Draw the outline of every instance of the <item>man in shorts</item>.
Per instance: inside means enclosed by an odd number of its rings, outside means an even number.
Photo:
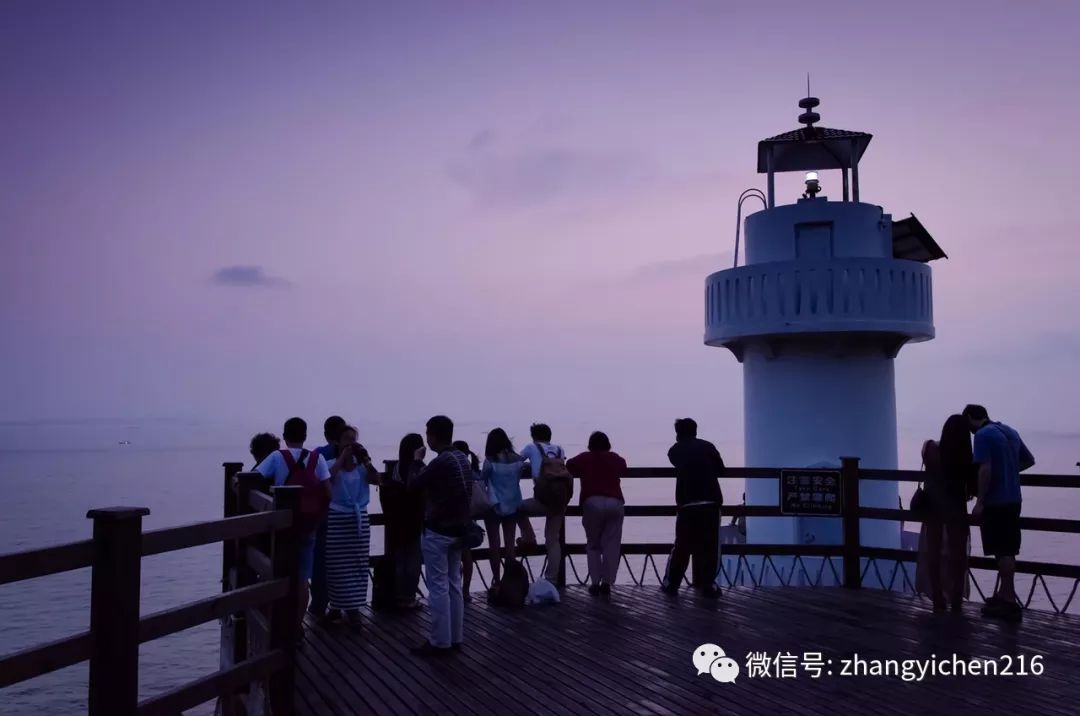
[[[1003,423],[990,421],[986,408],[979,405],[967,405],[963,412],[974,435],[973,459],[978,467],[978,486],[976,502],[971,514],[979,521],[984,554],[995,557],[999,573],[999,586],[997,592],[987,600],[981,612],[984,616],[1014,621],[1021,619],[1021,607],[1017,600],[1014,583],[1016,560],[1021,544],[1020,516],[1021,512],[1021,490],[1019,473],[1035,465],[1034,458],[1016,431]]]

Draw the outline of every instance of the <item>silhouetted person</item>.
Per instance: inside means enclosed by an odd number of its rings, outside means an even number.
[[[537,423],[529,427],[533,442],[523,447],[521,457],[527,463],[533,482],[533,497],[523,500],[518,525],[522,532],[522,545],[536,544],[536,537],[527,515],[545,516],[545,550],[547,555],[546,580],[557,584],[562,558],[560,539],[565,519],[566,508],[572,496],[573,486],[572,478],[565,469],[565,453],[562,447],[552,442],[552,429],[545,424]]]
[[[1014,621],[1021,619],[1021,609],[1016,597],[1014,581],[1015,573],[1015,559],[1021,544],[1021,531],[1019,523],[1021,511],[1021,490],[1019,473],[1035,465],[1034,458],[1016,431],[1003,423],[990,421],[986,408],[979,405],[967,405],[963,412],[974,435],[973,460],[978,466],[978,487],[972,515],[979,519],[984,554],[994,556],[997,562],[1000,580],[998,591],[987,600],[982,612],[986,616]]]
[[[920,535],[920,549],[925,555],[925,584],[917,584],[919,591],[930,594],[936,611],[944,610],[949,603],[954,611],[961,611],[967,576],[967,559],[969,532],[966,503],[969,498],[968,490],[974,476],[974,470],[968,420],[957,413],[946,420],[939,441],[928,440],[924,445],[922,457],[926,472],[925,488],[926,510]]]
[[[351,627],[360,625],[360,608],[367,604],[369,579],[370,525],[367,509],[370,499],[370,485],[379,485],[379,474],[365,448],[357,442],[358,430],[348,425],[340,433],[337,456],[328,463],[331,475],[332,497],[326,522],[326,579],[330,611],[328,618],[338,617],[343,611]]]
[[[320,525],[316,535],[311,587],[311,603],[308,611],[318,618],[324,617],[328,604],[328,597],[326,557],[327,525],[325,521]],[[335,415],[327,418],[324,422],[324,436],[326,443],[315,450],[328,464],[337,457],[338,445],[342,432],[346,427],[346,421],[341,416]]]
[[[471,468],[471,478],[474,483],[473,489],[485,489],[480,473],[481,467],[478,456],[472,451],[468,443],[462,440],[455,440],[452,447],[469,457]],[[472,549],[462,549],[462,572],[463,598],[466,602],[471,601],[471,583],[473,571],[473,560]]]
[[[425,508],[424,532],[422,544],[431,622],[429,639],[413,651],[419,655],[441,655],[460,648],[463,638],[464,604],[462,590],[461,562],[464,536],[470,523],[470,486],[472,471],[469,457],[453,447],[453,423],[448,417],[439,415],[427,421],[427,444],[437,455],[416,477],[411,488],[423,493]]]
[[[627,463],[620,455],[613,451],[608,436],[598,431],[591,434],[588,444],[588,450],[567,461],[567,470],[580,481],[580,502],[582,509],[582,522],[586,537],[586,549],[590,582],[589,591],[593,596],[610,594],[611,586],[616,579],[620,561],[622,532],[624,519],[624,498],[621,488],[621,478],[627,470]]]
[[[380,488],[380,501],[385,520],[384,534],[386,558],[392,567],[393,597],[393,606],[399,609],[414,609],[420,607],[416,598],[422,567],[421,538],[423,530],[424,514],[423,496],[410,487],[424,467],[425,448],[423,435],[411,433],[403,437],[399,444],[398,460]]]
[[[676,472],[676,495],[677,513],[674,544],[669,559],[662,586],[664,591],[673,594],[678,591],[692,556],[693,574],[692,585],[708,596],[719,594],[715,582],[719,557],[720,510],[723,500],[718,478],[724,467],[721,456],[713,444],[697,437],[697,424],[693,419],[683,418],[675,421],[676,441],[667,454]]]
[[[270,433],[259,433],[252,437],[249,447],[250,453],[254,461],[254,465],[257,466],[271,454],[279,450],[281,442],[278,437]]]
[[[485,457],[482,467],[482,482],[489,487],[494,498],[494,504],[489,514],[484,517],[489,547],[489,561],[492,573],[491,593],[497,596],[501,581],[501,557],[511,562],[516,559],[514,539],[519,510],[523,501],[520,485],[523,472],[523,461],[515,451],[509,436],[502,428],[495,428],[488,433],[485,446]],[[500,546],[503,550],[500,556]]]
[[[301,592],[298,617],[302,617],[303,611],[307,606],[314,559],[316,533],[319,522],[324,520],[331,496],[328,466],[323,457],[317,453],[307,451],[303,446],[307,438],[307,424],[302,418],[294,417],[286,421],[283,428],[283,437],[287,448],[272,453],[256,467],[256,471],[273,481],[274,486],[299,485],[304,489],[296,527],[300,533],[299,563],[298,568]],[[315,493],[324,500],[310,499],[310,493]]]

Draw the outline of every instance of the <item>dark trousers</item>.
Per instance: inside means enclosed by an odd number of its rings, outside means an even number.
[[[395,577],[395,595],[399,604],[408,603],[417,597],[423,562],[420,536],[416,536],[403,542],[393,553]]]
[[[309,610],[314,613],[320,614],[326,612],[329,602],[327,580],[326,551],[327,539],[327,524],[325,520],[317,530],[316,537],[311,585],[311,599]]]
[[[689,563],[693,557],[692,586],[699,588],[708,588],[713,586],[718,569],[719,551],[720,507],[717,503],[680,508],[676,520],[675,539],[664,578],[664,586],[671,586],[676,588],[681,585]]]

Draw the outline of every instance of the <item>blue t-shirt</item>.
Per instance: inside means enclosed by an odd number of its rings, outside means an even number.
[[[974,437],[973,460],[976,464],[990,464],[991,478],[985,501],[987,505],[1017,503],[1021,502],[1021,491],[1019,473],[1034,465],[1034,458],[1016,431],[1010,427],[1001,423],[988,423],[976,432]]]
[[[486,459],[483,465],[481,476],[481,480],[489,485],[495,502],[494,508],[496,513],[501,516],[507,516],[515,514],[519,509],[523,499],[520,484],[524,464],[516,454],[508,462],[496,461]]]
[[[353,512],[366,509],[370,500],[370,488],[367,478],[367,471],[364,466],[360,465],[348,472],[342,470],[333,478],[330,510],[336,512]],[[330,460],[329,467],[333,467],[335,460]]]

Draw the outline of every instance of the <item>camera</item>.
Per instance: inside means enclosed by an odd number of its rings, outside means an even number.
[[[354,443],[352,447],[352,453],[358,463],[362,464],[366,463],[370,459],[368,451],[360,443]]]

